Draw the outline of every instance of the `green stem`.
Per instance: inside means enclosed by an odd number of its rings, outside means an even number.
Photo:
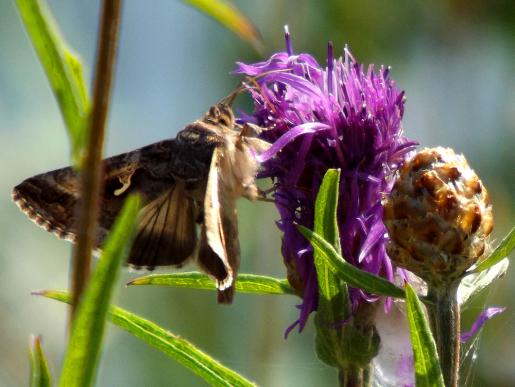
[[[339,348],[342,358],[338,365],[340,386],[351,387],[369,387],[372,382],[372,361],[379,351],[380,339],[375,324],[375,317],[378,304],[366,303],[362,303],[355,312],[351,322],[344,327],[342,333],[341,347]]]
[[[339,371],[339,383],[340,387],[362,387],[364,382],[363,376],[363,369],[359,367],[355,366],[349,366]]]
[[[448,387],[457,387],[459,375],[460,347],[459,335],[460,329],[460,309],[457,300],[457,292],[458,284],[454,284],[443,288],[430,286],[428,290],[428,298],[433,302],[428,305],[430,319],[439,357],[445,384]]]
[[[96,244],[97,222],[99,211],[101,184],[101,164],[106,120],[109,104],[110,95],[117,44],[121,9],[121,0],[104,0],[102,7],[102,13],[98,43],[94,82],[92,114],[90,118],[89,125],[87,146],[84,160],[81,166],[81,196],[78,226],[79,233],[72,263],[72,304],[70,316],[70,322],[72,322],[79,300],[89,278],[91,262],[91,253]]]
[[[356,366],[351,366],[344,369],[340,369],[338,374],[339,382],[340,387],[369,387],[373,385],[372,375],[373,373],[371,364],[364,368]]]
[[[371,362],[368,366],[363,369],[363,387],[369,387],[373,386],[373,368]]]

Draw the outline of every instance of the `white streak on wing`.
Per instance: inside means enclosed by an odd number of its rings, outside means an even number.
[[[211,248],[221,260],[227,272],[227,277],[222,281],[217,281],[217,285],[218,289],[223,290],[231,286],[233,282],[233,271],[229,263],[226,248],[226,243],[222,225],[222,211],[219,194],[220,172],[220,164],[222,161],[222,151],[219,147],[214,149],[209,172],[205,198],[204,209],[205,213],[204,218],[206,229],[206,235],[208,244]]]

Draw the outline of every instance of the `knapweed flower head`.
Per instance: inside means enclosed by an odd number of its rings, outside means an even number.
[[[377,69],[372,65],[367,68],[357,62],[346,47],[341,58],[334,58],[332,44],[328,47],[327,67],[323,67],[309,54],[294,55],[288,31],[286,33],[286,51],[274,54],[266,61],[253,64],[237,63],[236,73],[254,77],[259,87],[248,86],[254,102],[253,114],[241,118],[265,128],[261,137],[271,143],[271,148],[259,156],[263,169],[260,176],[273,178],[275,193],[275,202],[280,215],[278,226],[283,233],[282,252],[290,283],[303,298],[298,321],[299,331],[303,329],[310,313],[318,308],[318,286],[311,244],[297,231],[296,223],[313,229],[315,200],[325,172],[330,168],[341,168],[339,205],[337,214],[343,255],[348,262],[367,271],[393,280],[394,269],[386,251],[387,234],[383,221],[382,199],[392,188],[394,174],[402,164],[406,156],[417,144],[403,137],[401,122],[404,111],[404,95],[389,76],[389,69],[384,67]],[[375,302],[376,298],[358,289],[351,289],[350,296],[354,308],[362,302]]]
[[[454,283],[461,280],[465,271],[483,255],[486,245],[486,240],[493,228],[493,218],[492,207],[487,190],[477,175],[469,166],[464,156],[456,154],[451,148],[424,148],[405,163],[388,199],[385,203],[385,221],[391,240],[387,248],[390,258],[400,266],[406,268],[434,286],[439,286]]]

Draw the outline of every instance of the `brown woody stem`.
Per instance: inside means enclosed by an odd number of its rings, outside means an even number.
[[[428,290],[428,298],[433,302],[428,305],[430,319],[439,357],[445,385],[448,387],[458,387],[460,352],[460,309],[457,300],[457,283],[447,287],[437,288],[430,286]]]
[[[92,250],[96,244],[97,224],[99,210],[101,186],[101,164],[106,120],[109,104],[110,95],[120,22],[121,0],[103,0],[102,14],[98,41],[93,93],[93,102],[88,131],[87,146],[81,168],[81,196],[78,225],[78,236],[72,264],[72,302],[70,320],[72,322],[75,314],[77,305],[88,280],[90,272]]]

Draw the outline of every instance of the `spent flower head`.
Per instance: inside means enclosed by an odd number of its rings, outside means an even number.
[[[394,174],[402,165],[406,156],[417,144],[403,136],[401,121],[404,111],[404,92],[399,90],[390,76],[390,70],[382,66],[377,69],[372,64],[367,68],[357,62],[346,47],[343,51],[343,57],[334,58],[332,44],[328,45],[327,66],[323,67],[309,54],[294,55],[288,30],[286,33],[286,51],[273,54],[267,61],[251,64],[237,63],[236,73],[256,77],[259,87],[248,86],[254,102],[254,112],[249,116],[242,116],[243,120],[265,127],[261,137],[273,144],[270,149],[259,156],[263,169],[259,177],[271,177],[274,183],[275,203],[280,214],[279,229],[283,232],[282,251],[290,282],[303,298],[298,323],[301,331],[311,312],[317,309],[318,297],[318,286],[311,244],[297,231],[296,223],[312,229],[314,222],[314,204],[324,174],[330,168],[341,168],[341,174],[338,216],[342,253],[347,261],[364,270],[393,280],[394,269],[386,251],[387,234],[383,221],[382,199],[392,188]],[[358,289],[351,289],[350,294],[353,307],[357,307],[361,302],[373,302],[378,299]]]
[[[469,166],[464,156],[456,154],[451,148],[424,148],[405,163],[389,197],[385,204],[385,223],[392,239],[387,247],[390,256],[399,266],[404,267],[419,276],[432,286],[444,286],[461,281],[466,270],[484,254],[488,236],[493,229],[493,214],[488,192],[477,175]]]

